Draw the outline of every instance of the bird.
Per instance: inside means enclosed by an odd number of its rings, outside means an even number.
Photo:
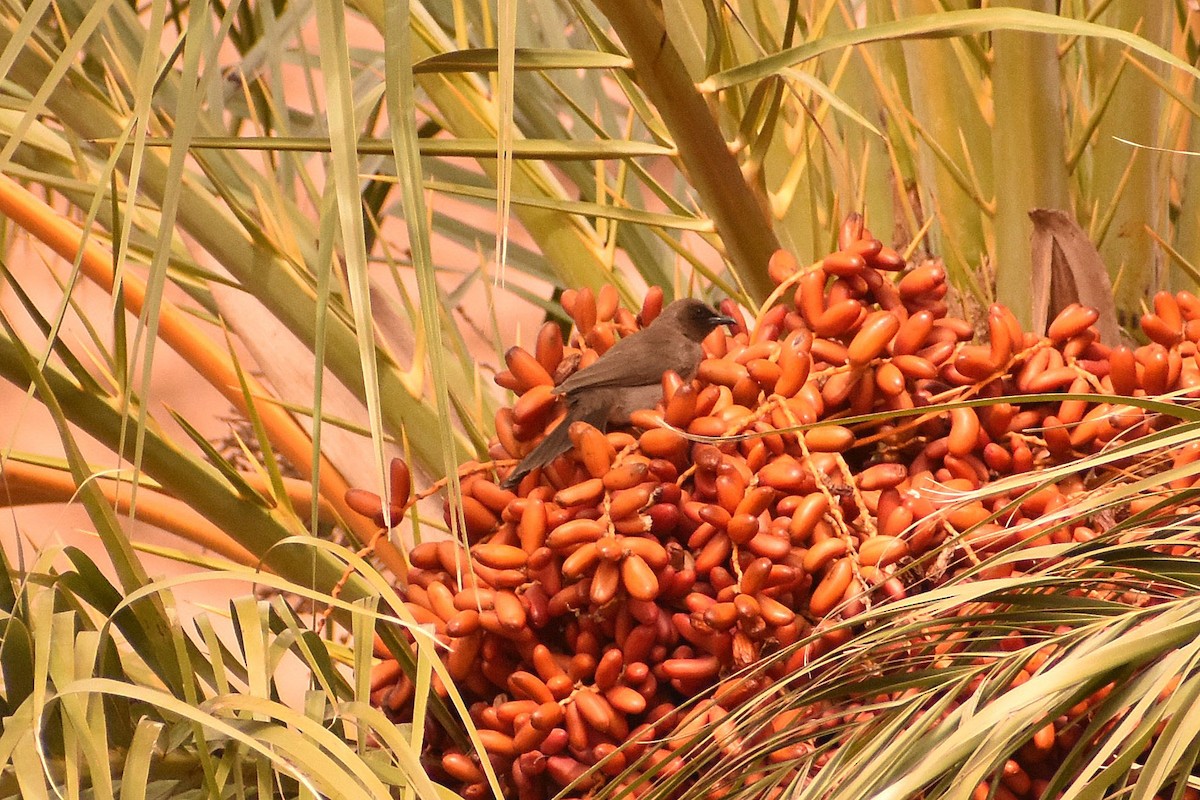
[[[661,378],[668,371],[674,371],[687,381],[694,377],[703,356],[701,341],[720,325],[732,325],[735,321],[697,299],[679,299],[668,305],[650,325],[619,340],[592,364],[572,374],[555,387],[553,392],[565,399],[567,413],[560,423],[522,459],[500,485],[511,490],[529,473],[548,464],[573,446],[567,433],[573,422],[584,421],[603,431],[610,424],[625,424],[635,411],[654,407],[662,397]]]

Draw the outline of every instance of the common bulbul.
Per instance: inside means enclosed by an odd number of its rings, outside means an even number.
[[[703,354],[700,342],[718,326],[731,324],[735,321],[695,299],[680,299],[669,304],[649,326],[618,341],[593,364],[572,374],[554,389],[554,393],[564,397],[567,407],[566,416],[543,440],[528,453],[501,484],[506,489],[514,488],[526,474],[549,463],[572,446],[567,430],[573,422],[584,421],[603,431],[610,424],[626,424],[634,411],[654,407],[662,397],[661,380],[664,373],[672,369],[686,380],[694,377]]]

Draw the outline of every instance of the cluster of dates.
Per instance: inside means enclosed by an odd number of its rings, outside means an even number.
[[[987,311],[987,344],[973,344],[975,325],[947,315],[945,271],[936,261],[910,267],[852,217],[841,231],[838,251],[807,270],[781,251],[769,265],[778,289],[752,325],[731,302],[721,307],[739,323],[711,334],[695,380],[665,375],[660,408],[638,414],[631,428],[604,433],[582,422],[569,430],[574,448],[507,491],[496,482],[562,415],[551,387],[658,314],[663,293],[651,289],[638,316],[618,306],[616,292],[567,291],[561,301],[577,325],[569,344],[549,322],[539,333],[533,353],[514,346],[496,380],[518,398],[498,414],[490,464],[463,465],[463,510],[469,549],[454,541],[424,542],[410,551],[411,569],[401,589],[410,612],[445,644],[445,666],[470,706],[485,752],[478,754],[436,737],[429,755],[433,771],[467,798],[490,796],[480,759],[489,759],[507,793],[521,800],[552,797],[570,784],[578,797],[609,780],[632,781],[627,769],[655,742],[691,725],[718,725],[734,703],[850,638],[851,627],[831,627],[875,604],[928,588],[1002,549],[1049,541],[1087,540],[1097,532],[1083,525],[1056,527],[1046,519],[1089,487],[1075,475],[1015,502],[1009,493],[979,499],[977,489],[999,479],[1070,461],[1172,423],[1137,406],[1085,397],[1200,394],[1200,299],[1160,292],[1142,326],[1151,343],[1137,348],[1107,346],[1098,340],[1095,311],[1074,304],[1056,316],[1045,337],[1022,331],[1011,312],[996,304]],[[372,677],[372,700],[400,720],[410,713],[414,686],[395,661],[382,660]],[[729,674],[806,639],[756,680],[718,691],[714,700],[684,711],[679,707]],[[1020,797],[1035,790],[1036,766],[1018,766],[1011,781],[994,789]],[[639,763],[667,777],[683,765],[669,749]],[[1054,727],[1036,743],[1038,758],[1053,763]],[[935,404],[974,399],[989,403],[921,413]],[[1009,574],[1022,563],[1008,560],[993,573]],[[1200,456],[1193,447],[1175,460]]]

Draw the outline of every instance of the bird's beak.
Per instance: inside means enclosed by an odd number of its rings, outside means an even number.
[[[714,328],[722,325],[731,326],[735,324],[736,320],[729,316],[721,314],[716,314],[710,318],[710,322]]]

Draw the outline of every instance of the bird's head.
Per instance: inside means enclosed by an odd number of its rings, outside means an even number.
[[[660,315],[655,321],[655,325],[662,323],[675,324],[688,339],[699,342],[718,326],[734,324],[735,319],[720,313],[699,300],[687,298],[674,301],[663,309]]]

